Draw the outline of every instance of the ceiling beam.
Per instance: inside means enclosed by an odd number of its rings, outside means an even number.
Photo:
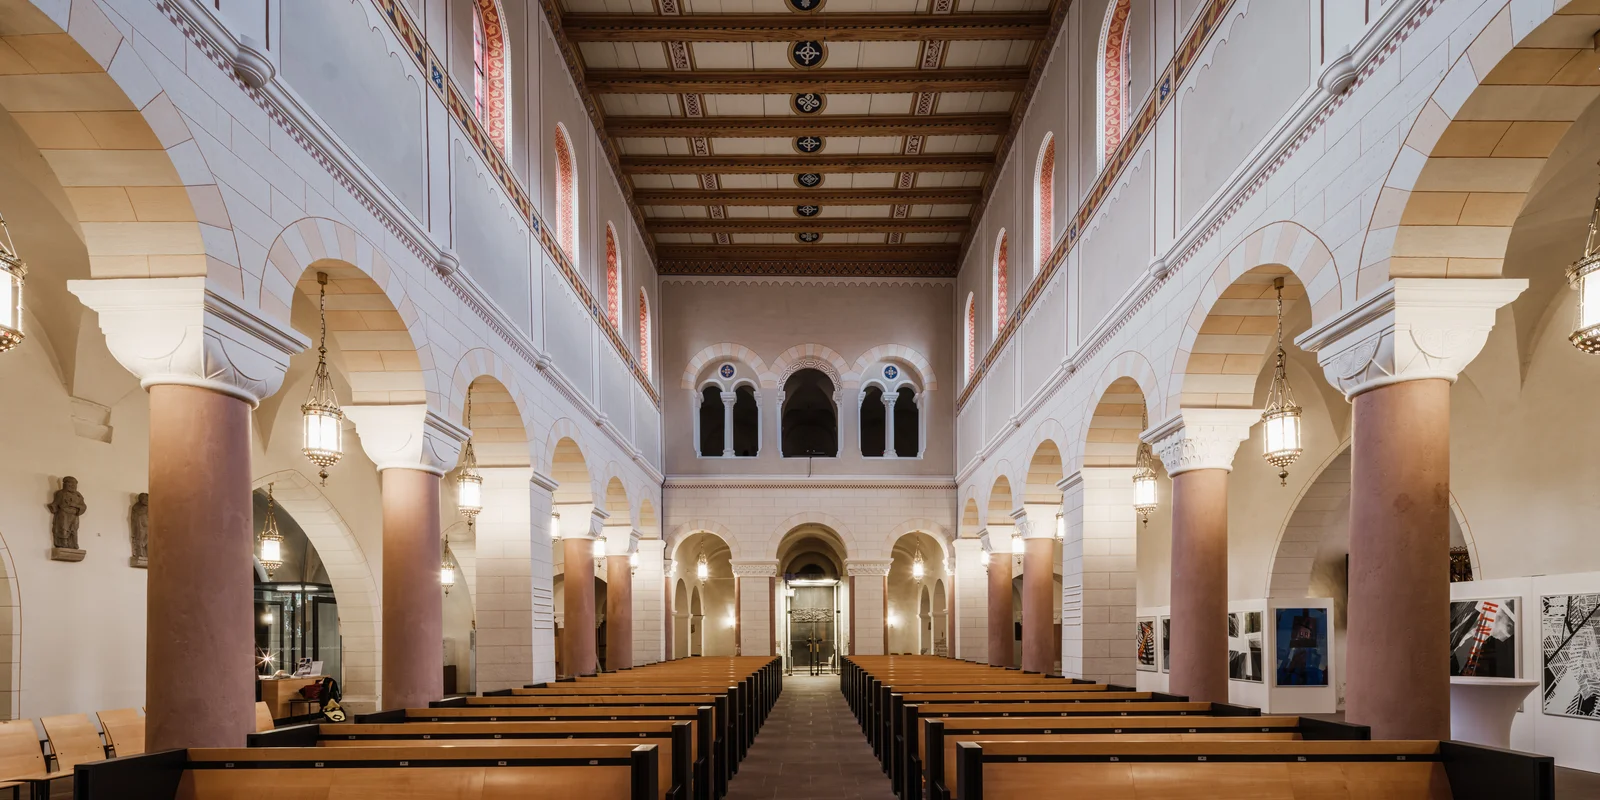
[[[914,262],[955,261],[960,256],[959,246],[946,244],[908,244],[896,245],[868,244],[837,245],[824,243],[805,245],[796,243],[783,245],[758,244],[698,245],[662,244],[659,249],[660,258],[678,260],[763,260],[804,258],[809,259],[845,259]]]
[[[692,71],[601,69],[586,70],[584,84],[594,94],[758,94],[806,92],[877,94],[935,92],[1020,92],[1029,77],[1027,68],[1002,67],[925,70],[913,68],[832,69],[696,70]]]
[[[901,190],[891,189],[808,189],[796,187],[787,189],[761,190],[634,190],[634,201],[645,206],[699,205],[750,206],[780,206],[807,203],[826,205],[870,205],[965,204],[977,202],[982,196],[979,187],[960,187]]]
[[[1049,12],[924,14],[838,13],[809,14],[691,14],[676,16],[625,14],[564,14],[560,22],[564,35],[573,42],[786,42],[809,39],[840,42],[955,40],[1043,40],[1051,24]]]
[[[1011,117],[1009,113],[987,114],[883,115],[751,116],[676,117],[656,116],[606,117],[606,133],[613,138],[676,136],[694,136],[732,138],[751,138],[807,135],[889,136],[894,135],[1001,135],[1009,128]]]
[[[750,174],[806,172],[833,173],[918,172],[984,172],[994,165],[993,153],[920,155],[912,156],[890,154],[874,155],[841,154],[832,156],[822,153],[811,155],[686,156],[624,156],[621,160],[622,171],[628,174]]]
[[[819,232],[823,233],[930,232],[965,232],[972,223],[967,216],[899,219],[830,217],[804,218],[796,217],[767,218],[708,219],[704,218],[655,218],[646,220],[647,229],[651,234],[710,232],[731,233],[754,233]]]

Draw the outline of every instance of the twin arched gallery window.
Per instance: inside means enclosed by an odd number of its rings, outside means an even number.
[[[835,386],[829,376],[820,370],[812,368],[803,368],[793,373],[784,383],[781,405],[781,451],[783,457],[836,457],[838,453],[838,417],[834,399]]]
[[[753,457],[759,454],[759,409],[755,390],[749,384],[740,384],[730,393],[723,392],[721,386],[712,381],[701,390],[699,414],[699,433],[698,452],[703,457]]]

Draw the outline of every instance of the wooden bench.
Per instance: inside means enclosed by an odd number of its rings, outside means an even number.
[[[1371,739],[1369,727],[1293,716],[1137,716],[1129,717],[1015,717],[920,718],[921,762],[910,765],[908,781],[901,788],[903,800],[949,800],[955,796],[957,744],[962,741],[987,740],[1022,741],[1203,741],[1215,739],[1256,740],[1358,741]]]
[[[532,746],[586,744],[648,744],[658,747],[658,787],[660,800],[690,800],[695,797],[697,753],[694,721],[621,721],[547,722],[465,722],[377,724],[339,723],[296,725],[250,736],[250,747],[324,747],[329,748],[415,746],[457,747],[462,746]],[[698,797],[709,800],[709,789]]]
[[[527,797],[588,798],[595,800],[657,800],[658,749],[653,745],[587,744],[527,746],[404,746],[361,748],[242,748],[172,750],[79,765],[74,800],[129,800],[131,786],[140,789],[139,800],[282,800],[286,798],[332,797],[341,800],[387,800],[391,798],[450,798],[454,800],[520,800]]]
[[[1422,741],[1012,742],[992,740],[959,742],[956,751],[956,795],[962,800],[1044,797],[1201,799],[1227,796],[1266,800],[1302,800],[1309,797],[1372,800],[1554,800],[1554,764],[1551,758],[1452,742]]]

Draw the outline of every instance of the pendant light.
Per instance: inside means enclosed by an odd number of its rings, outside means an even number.
[[[458,481],[458,509],[466,519],[470,529],[474,524],[474,520],[483,509],[482,496],[483,478],[478,472],[473,443],[473,438],[470,434],[471,426],[471,403],[470,388],[465,406],[465,423],[469,430],[469,435],[462,448]]]
[[[987,567],[991,564],[991,553],[986,549],[980,551],[980,562],[982,566]]]
[[[444,590],[444,594],[448,596],[450,589],[454,586],[456,566],[448,545],[448,540],[445,540],[442,549],[442,557],[440,575],[440,583]]]
[[[1153,457],[1151,445],[1141,440],[1136,451],[1135,471],[1132,477],[1134,492],[1133,508],[1138,513],[1142,523],[1147,527],[1149,515],[1158,508],[1157,475],[1153,468]],[[1141,406],[1141,431],[1148,429],[1148,411]]]
[[[592,557],[595,559],[604,559],[606,556],[606,545],[604,537],[597,537],[593,540],[592,551]]]
[[[22,329],[23,307],[23,291],[27,270],[16,251],[4,220],[0,217],[0,235],[4,236],[0,244],[0,353],[15,348],[25,338]]]
[[[337,463],[342,458],[342,424],[343,416],[326,363],[326,288],[328,281],[327,273],[318,271],[320,334],[317,365],[307,401],[302,407],[303,421],[303,454],[320,468],[321,485],[326,486],[328,475],[327,468]]]
[[[912,563],[912,575],[915,581],[921,582],[925,575],[925,567],[924,560],[919,548],[915,551]]]
[[[556,511],[552,511],[550,519],[550,536],[552,541],[559,541],[562,537],[560,523],[560,514]]]
[[[702,552],[698,558],[696,566],[696,575],[698,580],[703,582],[709,579],[709,567],[706,555]]]
[[[1273,280],[1277,301],[1276,355],[1273,378],[1269,389],[1266,408],[1262,416],[1263,429],[1264,458],[1279,469],[1280,485],[1286,485],[1287,469],[1302,453],[1301,434],[1301,410],[1295,403],[1287,377],[1285,351],[1283,347],[1283,296],[1284,279],[1280,277]]]
[[[630,569],[630,574],[636,574],[640,561],[638,552],[636,551],[628,554],[628,561]]]
[[[268,502],[263,529],[259,537],[259,560],[270,581],[275,571],[282,566],[282,544],[283,538],[280,532],[275,513],[275,500],[273,494],[274,484],[268,483]]]
[[[1591,216],[1584,254],[1567,272],[1567,279],[1578,294],[1575,325],[1568,341],[1579,350],[1590,354],[1600,353],[1600,274],[1600,244],[1597,240],[1597,231],[1600,227],[1600,195],[1598,195]]]
[[[1058,511],[1055,517],[1056,523],[1055,534],[1057,541],[1064,541],[1066,527],[1064,513]]]
[[[1021,555],[1025,554],[1025,541],[1023,537],[1020,533],[1013,533],[1011,537],[1011,550],[1013,555]]]

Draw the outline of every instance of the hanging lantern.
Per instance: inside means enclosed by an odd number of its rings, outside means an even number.
[[[471,527],[483,507],[482,498],[483,477],[476,470],[476,460],[470,433],[461,453],[458,481],[458,509]],[[470,432],[471,423],[470,389],[465,411],[465,422]]]
[[[1134,496],[1133,507],[1144,524],[1148,525],[1149,515],[1158,507],[1157,476],[1151,464],[1151,454],[1149,445],[1140,443],[1135,471],[1133,477]]]
[[[455,582],[456,565],[446,542],[443,548],[440,576],[440,582],[445,594],[448,595]]]
[[[25,338],[22,329],[23,305],[23,289],[27,271],[26,267],[17,254],[4,220],[0,217],[0,235],[4,236],[0,244],[0,353],[14,348]]]
[[[274,571],[282,566],[282,537],[276,520],[273,490],[274,484],[268,484],[268,504],[263,529],[259,537],[259,561],[266,572],[269,580],[273,577]]]
[[[326,287],[328,280],[326,272],[319,272],[316,277],[320,287],[319,304],[320,333],[317,365],[307,401],[302,407],[303,421],[303,454],[320,468],[319,476],[324,487],[328,476],[327,468],[337,463],[342,457],[342,424],[343,416],[326,363]]]
[[[628,561],[630,569],[630,574],[636,574],[640,561],[638,552],[636,551],[628,554]]]
[[[550,522],[550,536],[553,542],[562,539],[560,521],[560,515],[557,511],[552,511]]]
[[[597,537],[593,540],[592,551],[592,557],[596,559],[603,559],[606,555],[606,544],[604,538]]]
[[[696,575],[698,580],[704,582],[709,578],[709,567],[707,559],[704,553],[701,553],[698,558],[696,566]]]
[[[918,582],[922,581],[925,575],[925,566],[923,558],[919,548],[914,554],[912,562],[912,577]]]
[[[1020,533],[1013,533],[1011,537],[1011,551],[1013,555],[1021,555],[1025,554],[1025,541],[1023,537]]]
[[[1282,293],[1285,279],[1279,277],[1274,282],[1277,299],[1277,348],[1273,378],[1268,394],[1266,408],[1262,416],[1263,428],[1264,458],[1279,469],[1280,485],[1286,485],[1287,469],[1302,453],[1301,438],[1301,410],[1295,403],[1287,377],[1285,353],[1283,346],[1283,312]]]
[[[1595,207],[1592,213],[1583,257],[1573,264],[1567,272],[1568,283],[1578,292],[1575,326],[1569,340],[1573,346],[1586,353],[1600,353],[1600,274],[1600,244],[1597,240],[1597,231],[1600,227],[1600,195],[1597,195]]]
[[[1066,529],[1064,513],[1058,511],[1056,515],[1056,523],[1055,534],[1057,541],[1064,541]]]
[[[980,562],[982,566],[987,567],[991,564],[991,553],[986,549],[980,551]]]

